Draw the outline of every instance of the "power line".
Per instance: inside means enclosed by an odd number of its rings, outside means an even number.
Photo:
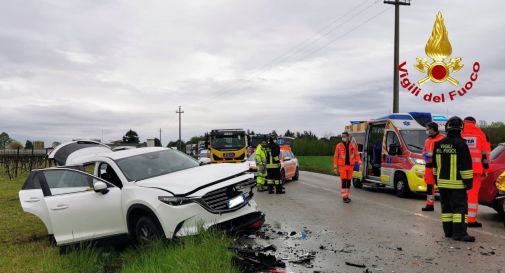
[[[357,16],[361,14],[379,2],[380,0],[375,1],[363,9],[357,9],[367,2],[366,0],[351,9],[343,15],[334,20],[329,24],[322,28],[314,35],[308,38],[304,41],[286,52],[287,53],[282,54],[263,65],[255,72],[249,75],[246,80],[248,80],[261,75],[269,71],[271,67],[279,63],[283,60],[287,60],[290,57],[302,52],[307,49],[311,46],[316,42],[327,36],[337,29],[351,21],[347,20],[340,24],[334,27],[330,27],[342,19],[348,16],[353,16],[351,20]],[[225,94],[231,91],[236,88],[248,83],[237,83],[230,86],[225,87],[218,91],[218,93]],[[212,101],[218,95],[213,95],[215,96],[208,100],[204,100],[201,102]],[[331,28],[320,35],[319,34],[328,28],[329,27]]]
[[[388,9],[386,8],[356,26],[355,27],[331,40],[324,45],[311,51],[307,54],[301,55],[299,57],[296,61],[297,62],[309,57],[322,50],[344,37],[360,28],[369,22],[386,12]],[[228,88],[222,89],[223,91],[220,96],[214,95],[211,99],[207,100],[207,104],[210,104],[220,98],[225,94],[231,91],[233,91],[232,88],[241,87],[249,83],[245,82],[245,83],[238,84]],[[259,76],[273,69],[268,69],[260,72],[262,73],[254,73],[247,79],[251,80],[254,76]],[[283,70],[282,68],[277,70],[277,72]]]

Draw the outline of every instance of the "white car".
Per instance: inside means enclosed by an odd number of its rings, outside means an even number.
[[[211,227],[222,228],[233,231],[260,228],[264,221],[264,215],[258,209],[253,197],[252,189],[254,185],[253,176],[244,164],[220,164],[200,166],[196,160],[180,152],[171,149],[154,147],[133,149],[113,152],[108,146],[90,141],[75,141],[58,146],[49,156],[59,164],[64,166],[33,170],[19,193],[20,202],[24,211],[36,215],[45,225],[49,234],[53,236],[56,243],[61,246],[84,241],[111,238],[128,238],[141,242],[161,237],[171,238],[181,236],[196,234],[201,227],[206,229]]]

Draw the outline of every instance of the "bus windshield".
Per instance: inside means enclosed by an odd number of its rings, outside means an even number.
[[[212,148],[219,149],[237,149],[245,147],[246,144],[245,135],[237,134],[233,135],[216,135],[212,136],[211,140],[211,144]]]
[[[421,153],[423,149],[424,144],[427,137],[427,134],[425,130],[401,130],[400,132],[408,149],[412,152],[415,153]]]

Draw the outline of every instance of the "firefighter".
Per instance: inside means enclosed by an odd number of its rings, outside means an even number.
[[[446,124],[447,137],[435,143],[432,163],[437,185],[439,189],[441,201],[441,208],[442,212],[441,217],[444,232],[446,237],[451,237],[456,241],[474,242],[476,238],[467,234],[467,217],[468,207],[467,190],[472,188],[473,173],[472,170],[472,161],[469,149],[465,141],[461,136],[461,132],[463,129],[463,120],[458,117],[451,117]]]
[[[334,163],[333,161],[335,175],[340,176],[341,184],[341,196],[344,203],[348,203],[352,200],[349,198],[350,192],[351,181],[353,176],[353,171],[355,163],[360,163],[360,159],[357,146],[350,139],[348,132],[344,132],[340,135],[342,136],[342,141],[336,145],[334,156]]]
[[[257,168],[257,176],[256,180],[257,184],[257,188],[258,192],[262,192],[265,190],[265,186],[267,173],[266,167],[267,157],[266,153],[267,143],[267,139],[263,138],[256,148],[255,160]]]
[[[267,162],[266,166],[267,172],[267,185],[269,194],[274,194],[274,186],[275,188],[275,194],[284,194],[285,192],[284,188],[282,185],[281,175],[280,156],[280,147],[272,137],[270,137],[268,146],[267,151]]]
[[[445,137],[445,135],[441,134],[438,128],[438,124],[434,122],[430,122],[426,124],[426,129],[428,133],[428,137],[425,141],[423,152],[423,156],[426,164],[425,167],[425,173],[424,180],[427,185],[427,200],[424,208],[422,208],[422,211],[434,211],[435,191],[435,186],[434,188],[435,180],[432,168],[432,164],[433,148],[435,143]]]
[[[475,118],[471,117],[466,117],[464,120],[464,128],[462,132],[462,136],[466,141],[471,153],[473,174],[473,182],[472,189],[468,191],[468,227],[482,227],[481,223],[476,221],[476,218],[478,210],[478,198],[481,185],[481,179],[487,177],[487,172],[489,167],[488,163],[488,159],[490,151],[490,146],[487,137],[481,129],[477,127]]]

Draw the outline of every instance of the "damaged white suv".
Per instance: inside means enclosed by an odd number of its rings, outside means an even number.
[[[196,234],[200,227],[206,228],[215,227],[233,231],[258,228],[264,223],[264,215],[258,209],[253,197],[252,189],[254,185],[253,175],[247,172],[248,166],[241,164],[220,164],[200,166],[197,161],[182,153],[171,149],[161,148],[141,148],[113,152],[108,146],[90,141],[74,141],[59,146],[48,156],[57,162],[61,167],[33,170],[19,193],[19,197],[23,210],[37,216],[45,225],[49,234],[53,236],[56,243],[61,246],[84,241],[111,238],[129,238],[140,242],[159,237],[171,238],[181,236]]]

